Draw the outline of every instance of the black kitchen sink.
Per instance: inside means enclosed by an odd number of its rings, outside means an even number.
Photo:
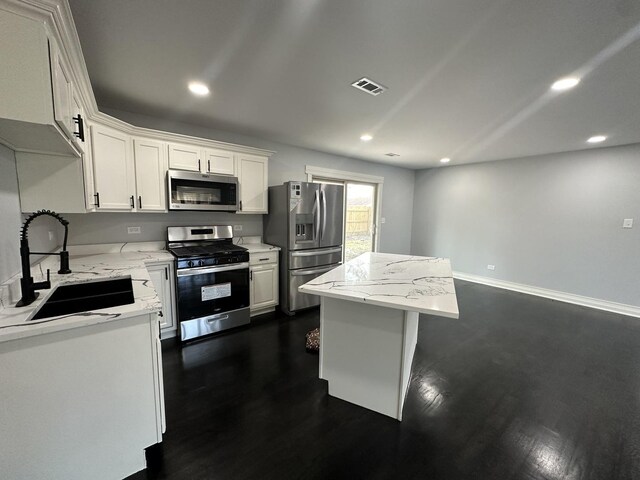
[[[78,283],[59,285],[37,311],[32,320],[96,310],[134,303],[134,298],[132,281],[130,276]]]

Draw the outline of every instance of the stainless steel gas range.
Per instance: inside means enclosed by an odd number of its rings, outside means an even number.
[[[186,227],[168,227],[167,248],[175,256],[176,273],[177,310],[179,323],[180,339],[185,341],[250,323],[249,255],[247,249],[233,244],[232,226],[190,226]]]

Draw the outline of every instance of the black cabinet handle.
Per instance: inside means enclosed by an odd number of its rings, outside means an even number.
[[[168,280],[168,269],[169,268],[165,267],[165,279]]]
[[[142,209],[142,198],[140,195],[138,198],[139,209]]]
[[[78,127],[77,131],[72,133],[83,142],[85,141],[84,130],[84,121],[80,113],[79,115],[78,113],[77,117],[72,117],[73,121],[75,122]]]
[[[134,197],[132,194],[130,197],[130,204],[131,208],[135,208],[135,204]]]
[[[240,201],[239,204],[239,210],[242,211],[242,201]]]
[[[210,164],[210,160],[207,160],[207,172],[210,173],[211,171]]]
[[[100,203],[99,194],[97,191],[94,195],[95,201],[94,206],[98,207],[98,208],[100,207]]]
[[[198,171],[201,171],[201,161],[202,160],[198,159]]]
[[[250,281],[254,280],[253,279],[253,272],[254,271],[250,270]]]

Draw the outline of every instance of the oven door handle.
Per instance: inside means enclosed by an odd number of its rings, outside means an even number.
[[[194,268],[182,269],[177,271],[177,277],[199,275],[229,271],[247,269],[249,268],[249,262],[242,262],[244,263],[235,264],[227,266],[214,267]]]

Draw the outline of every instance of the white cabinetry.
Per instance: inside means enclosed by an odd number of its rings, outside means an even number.
[[[143,212],[148,211],[162,212],[167,210],[166,201],[166,193],[165,179],[167,168],[165,150],[165,145],[160,142],[139,138],[134,138],[134,155],[136,186],[136,204],[137,211]]]
[[[264,214],[268,213],[268,158],[266,157],[243,154],[238,154],[236,157],[236,170],[238,178],[240,191],[240,208],[238,213],[251,214]]]
[[[117,130],[94,124],[91,128],[92,138],[92,157],[94,169],[95,195],[95,205],[98,210],[109,210],[132,211],[135,207],[134,199],[135,185],[135,171],[132,156],[131,137]]]
[[[4,6],[0,11],[0,108],[0,141],[16,151],[24,151],[78,156],[78,152],[74,145],[72,110],[72,80],[71,71],[60,54],[53,40],[49,39],[43,22],[4,10],[11,6]],[[51,56],[48,48],[51,43]]]
[[[0,343],[0,384],[2,388],[2,407],[0,411],[0,461],[3,479],[105,479],[125,478],[145,468],[144,449],[162,440],[165,424],[161,352],[158,339],[157,315],[153,313],[124,318]]]
[[[206,148],[191,145],[183,144],[170,143],[168,148],[169,162],[169,168],[173,169],[215,174],[222,175],[235,175],[235,165],[234,152],[216,149]]]
[[[251,317],[274,310],[278,302],[278,251],[269,251],[267,252],[250,253],[250,307]]]
[[[147,268],[155,289],[163,306],[162,309],[162,315],[160,318],[160,326],[163,338],[167,338],[175,336],[177,327],[176,323],[175,300],[175,285],[173,281],[174,275],[172,262],[166,262],[162,263],[151,263],[147,264]]]

